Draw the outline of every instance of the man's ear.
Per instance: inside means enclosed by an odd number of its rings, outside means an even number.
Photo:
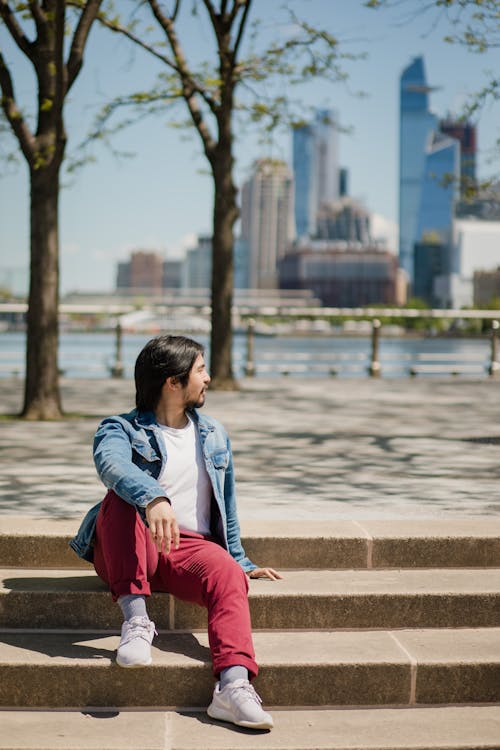
[[[167,389],[168,390],[178,390],[181,386],[179,379],[175,376],[170,376],[165,380],[165,384],[164,385]]]

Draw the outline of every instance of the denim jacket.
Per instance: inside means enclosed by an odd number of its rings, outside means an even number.
[[[157,481],[163,467],[168,459],[159,427],[153,412],[133,412],[104,419],[97,430],[94,440],[94,459],[98,474],[106,487],[113,490],[125,501],[136,507],[141,516],[145,521],[145,508],[156,497],[165,496],[165,491]],[[190,414],[199,433],[206,468],[212,484],[214,500],[212,504],[212,530],[214,535],[247,573],[257,567],[246,556],[240,540],[240,529],[237,516],[233,461],[229,437],[221,424],[216,420],[192,410]],[[70,545],[79,556],[89,561],[93,560],[93,541],[97,516],[101,503],[97,503],[86,515],[76,536],[70,541]]]

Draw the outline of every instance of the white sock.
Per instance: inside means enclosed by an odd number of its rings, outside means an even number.
[[[129,620],[133,617],[140,616],[148,617],[147,613],[145,596],[141,595],[135,595],[132,594],[128,595],[123,595],[119,597],[117,601],[123,613],[124,620]]]
[[[244,666],[234,665],[236,666],[231,666],[222,670],[220,674],[220,684],[222,689],[227,685],[239,679],[243,679],[248,680],[249,678],[248,670]]]

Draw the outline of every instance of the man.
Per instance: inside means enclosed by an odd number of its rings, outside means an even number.
[[[258,672],[253,648],[249,610],[247,577],[278,579],[283,577],[271,568],[259,568],[247,558],[241,544],[236,507],[232,453],[227,433],[216,420],[199,414],[209,382],[201,344],[181,336],[160,336],[149,341],[138,356],[135,367],[136,409],[129,413],[104,419],[94,438],[94,459],[98,474],[108,490],[106,497],[88,513],[71,545],[80,556],[92,561],[99,576],[108,584],[114,600],[118,602],[124,618],[116,662],[127,669],[151,664],[151,645],[156,627],[147,614],[146,599],[152,591],[165,591],[181,599],[205,606],[208,610],[208,631],[214,674],[218,679],[208,711],[210,717],[257,729],[271,729],[273,718],[261,708],[261,702],[250,681]]]

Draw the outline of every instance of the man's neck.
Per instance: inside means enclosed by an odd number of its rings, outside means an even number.
[[[177,405],[160,402],[155,411],[156,418],[159,423],[175,429],[180,429],[186,426],[188,422],[188,418],[184,409],[184,408]]]

